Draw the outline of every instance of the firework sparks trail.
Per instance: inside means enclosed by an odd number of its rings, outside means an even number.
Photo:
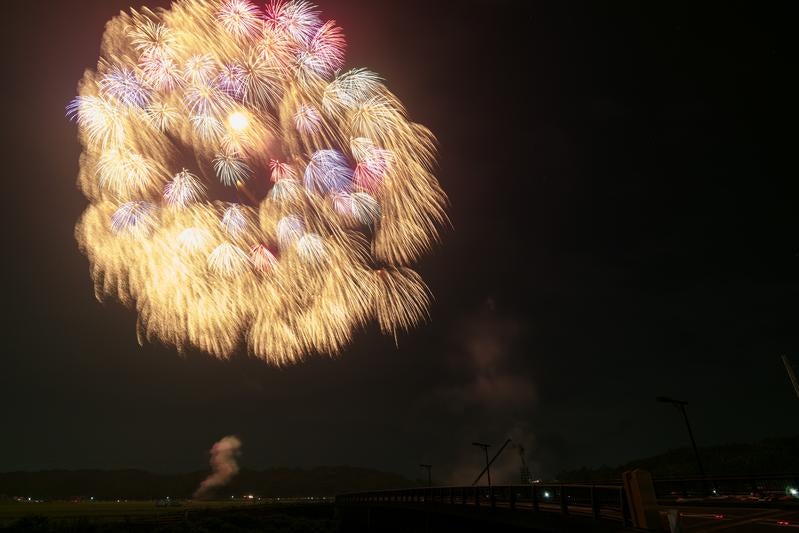
[[[446,223],[446,197],[434,176],[436,140],[427,128],[409,121],[403,106],[376,74],[360,67],[343,72],[346,44],[342,29],[307,2],[275,0],[262,7],[247,0],[178,0],[165,10],[122,13],[107,24],[98,66],[84,74],[77,97],[67,107],[67,115],[76,120],[83,149],[78,184],[90,203],[76,227],[77,242],[88,257],[98,298],[112,297],[137,309],[140,341],[157,340],[183,350],[194,347],[224,359],[240,348],[276,366],[291,363],[311,354],[337,354],[350,342],[354,331],[373,322],[393,338],[427,318],[430,294],[421,277],[410,267],[438,241],[439,228]]]

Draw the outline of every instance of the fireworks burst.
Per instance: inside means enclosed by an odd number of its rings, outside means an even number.
[[[214,168],[221,182],[225,185],[229,186],[241,183],[247,180],[251,171],[244,160],[235,153],[229,153],[225,152],[216,156],[214,160]]]
[[[302,0],[273,0],[262,6],[248,0],[177,0],[169,10],[122,13],[108,23],[96,71],[87,71],[79,86],[79,96],[67,106],[67,115],[77,121],[83,150],[79,184],[90,203],[75,231],[80,245],[89,258],[97,295],[115,297],[139,310],[140,339],[160,340],[181,349],[192,346],[223,358],[242,348],[272,364],[288,364],[311,354],[336,354],[349,343],[355,330],[371,322],[393,337],[426,319],[430,295],[420,276],[409,267],[438,240],[438,230],[446,221],[446,197],[434,176],[435,139],[427,128],[409,121],[402,105],[375,73],[360,68],[339,73],[345,62],[346,43],[340,26],[322,19],[316,7]]]
[[[164,195],[165,202],[169,205],[181,208],[192,202],[198,201],[205,194],[205,186],[192,174],[185,169],[183,169],[165,186]]]
[[[272,252],[267,247],[262,244],[255,244],[251,250],[251,260],[255,269],[261,272],[268,272],[277,267],[277,260]]]

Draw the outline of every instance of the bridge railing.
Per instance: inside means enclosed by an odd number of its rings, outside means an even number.
[[[527,485],[436,487],[403,489],[352,493],[336,496],[336,505],[365,505],[378,506],[395,505],[418,506],[457,506],[473,508],[502,509],[513,512],[546,512],[588,517],[597,520],[609,520],[629,524],[629,513],[624,491],[622,485],[545,484],[536,483]]]

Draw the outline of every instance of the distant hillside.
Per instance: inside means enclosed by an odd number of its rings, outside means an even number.
[[[764,440],[749,444],[733,444],[700,448],[700,454],[705,471],[713,475],[737,475],[799,472],[799,436]],[[559,473],[558,479],[565,481],[611,480],[620,478],[623,471],[638,468],[646,469],[651,472],[654,478],[681,477],[692,477],[697,475],[696,461],[692,448],[680,448],[652,457],[633,461],[616,467],[583,468]]]
[[[93,497],[100,499],[137,499],[160,498],[168,495],[174,498],[189,498],[209,472],[196,472],[172,475],[151,473],[140,470],[53,470],[34,472],[14,472],[0,473],[0,495],[11,496],[28,496],[36,498],[54,498]],[[217,496],[249,494],[265,497],[320,496],[352,491],[373,490],[412,486],[412,482],[398,475],[365,468],[345,467],[321,467],[309,469],[277,468],[260,471],[252,470],[242,470],[229,485],[219,490]]]

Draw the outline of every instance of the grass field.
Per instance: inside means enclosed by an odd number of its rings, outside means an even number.
[[[29,502],[0,502],[0,526],[10,523],[21,518],[33,516],[40,516],[55,520],[61,519],[86,518],[95,521],[118,521],[144,519],[170,515],[185,516],[186,512],[190,513],[247,507],[252,508],[259,503],[239,501],[187,501],[178,506],[157,506],[155,501],[125,501],[121,502],[91,501],[70,502],[65,501]]]
[[[337,533],[341,531],[334,505],[330,502],[302,502],[286,503],[282,498],[280,502],[249,501],[187,501],[178,506],[159,507],[155,501],[140,501],[106,502],[102,501],[0,502],[0,531],[35,533],[144,533],[155,532],[159,533],[224,532],[229,533],[248,532],[271,533]]]

